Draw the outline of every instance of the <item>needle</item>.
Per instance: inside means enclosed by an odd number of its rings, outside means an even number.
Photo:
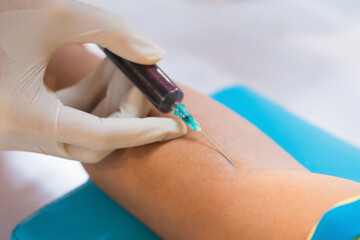
[[[178,116],[181,119],[193,130],[201,132],[201,133],[212,145],[214,147],[224,156],[226,160],[234,166],[235,166],[235,164],[231,159],[227,157],[223,151],[219,149],[219,148],[202,130],[199,123],[197,122],[193,116],[189,113],[184,104],[177,104],[175,108],[174,109],[174,115]]]
[[[203,129],[199,129],[199,130],[204,137],[220,152],[234,167],[235,165],[235,164],[231,159],[227,157],[223,151],[210,139],[202,130]]]

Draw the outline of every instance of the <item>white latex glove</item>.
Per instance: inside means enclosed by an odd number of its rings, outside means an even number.
[[[148,114],[150,107],[149,103],[144,97],[109,60],[104,60],[96,72],[74,87],[55,93],[47,89],[43,81],[45,69],[52,54],[56,49],[65,44],[90,42],[98,44],[129,60],[144,64],[153,64],[163,57],[164,51],[154,44],[141,38],[123,18],[115,14],[76,0],[13,0],[0,2],[0,150],[19,150],[37,152],[87,162],[97,162],[115,149],[141,145],[153,142],[167,140],[186,134],[186,127],[181,122],[166,118],[141,118]],[[86,113],[104,91],[108,92],[106,98],[98,105],[92,114]]]

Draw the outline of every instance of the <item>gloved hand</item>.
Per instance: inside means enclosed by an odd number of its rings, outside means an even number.
[[[43,81],[45,69],[53,52],[64,44],[90,42],[98,44],[127,59],[141,64],[153,64],[163,57],[164,51],[154,44],[141,38],[123,18],[115,14],[77,0],[44,0],[22,1],[3,1],[0,5],[0,150],[19,150],[37,152],[87,162],[97,162],[115,149],[141,145],[153,142],[167,140],[181,136],[186,133],[186,127],[179,121],[167,118],[144,118],[150,110],[150,104],[144,97],[109,60],[104,60],[96,71],[74,87],[55,93],[47,89]],[[97,106],[92,114],[86,113],[94,107],[105,90],[107,95]]]

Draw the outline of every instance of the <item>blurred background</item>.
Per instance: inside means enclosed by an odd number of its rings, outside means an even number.
[[[167,55],[159,64],[172,79],[196,89],[201,92],[208,95],[229,86],[236,85],[246,85],[295,114],[317,126],[354,145],[360,147],[360,79],[360,1],[356,0],[283,0],[136,0],[126,1],[102,0],[103,6],[124,16],[143,34],[167,50]],[[2,152],[0,158],[0,239],[7,239],[12,229],[27,216],[48,203],[56,199],[87,180],[87,176],[78,163],[30,153]]]

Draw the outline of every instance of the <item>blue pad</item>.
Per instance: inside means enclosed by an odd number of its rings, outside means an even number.
[[[315,127],[291,114],[277,105],[244,87],[234,87],[221,91],[212,97],[227,106],[251,122],[271,138],[298,161],[311,171],[346,178],[360,182],[360,150]],[[135,218],[112,200],[90,182],[88,182],[57,201],[45,207],[18,225],[14,230],[12,236],[12,240],[79,239],[96,240],[101,239],[105,240],[116,239],[145,239],[150,240],[159,238]]]

